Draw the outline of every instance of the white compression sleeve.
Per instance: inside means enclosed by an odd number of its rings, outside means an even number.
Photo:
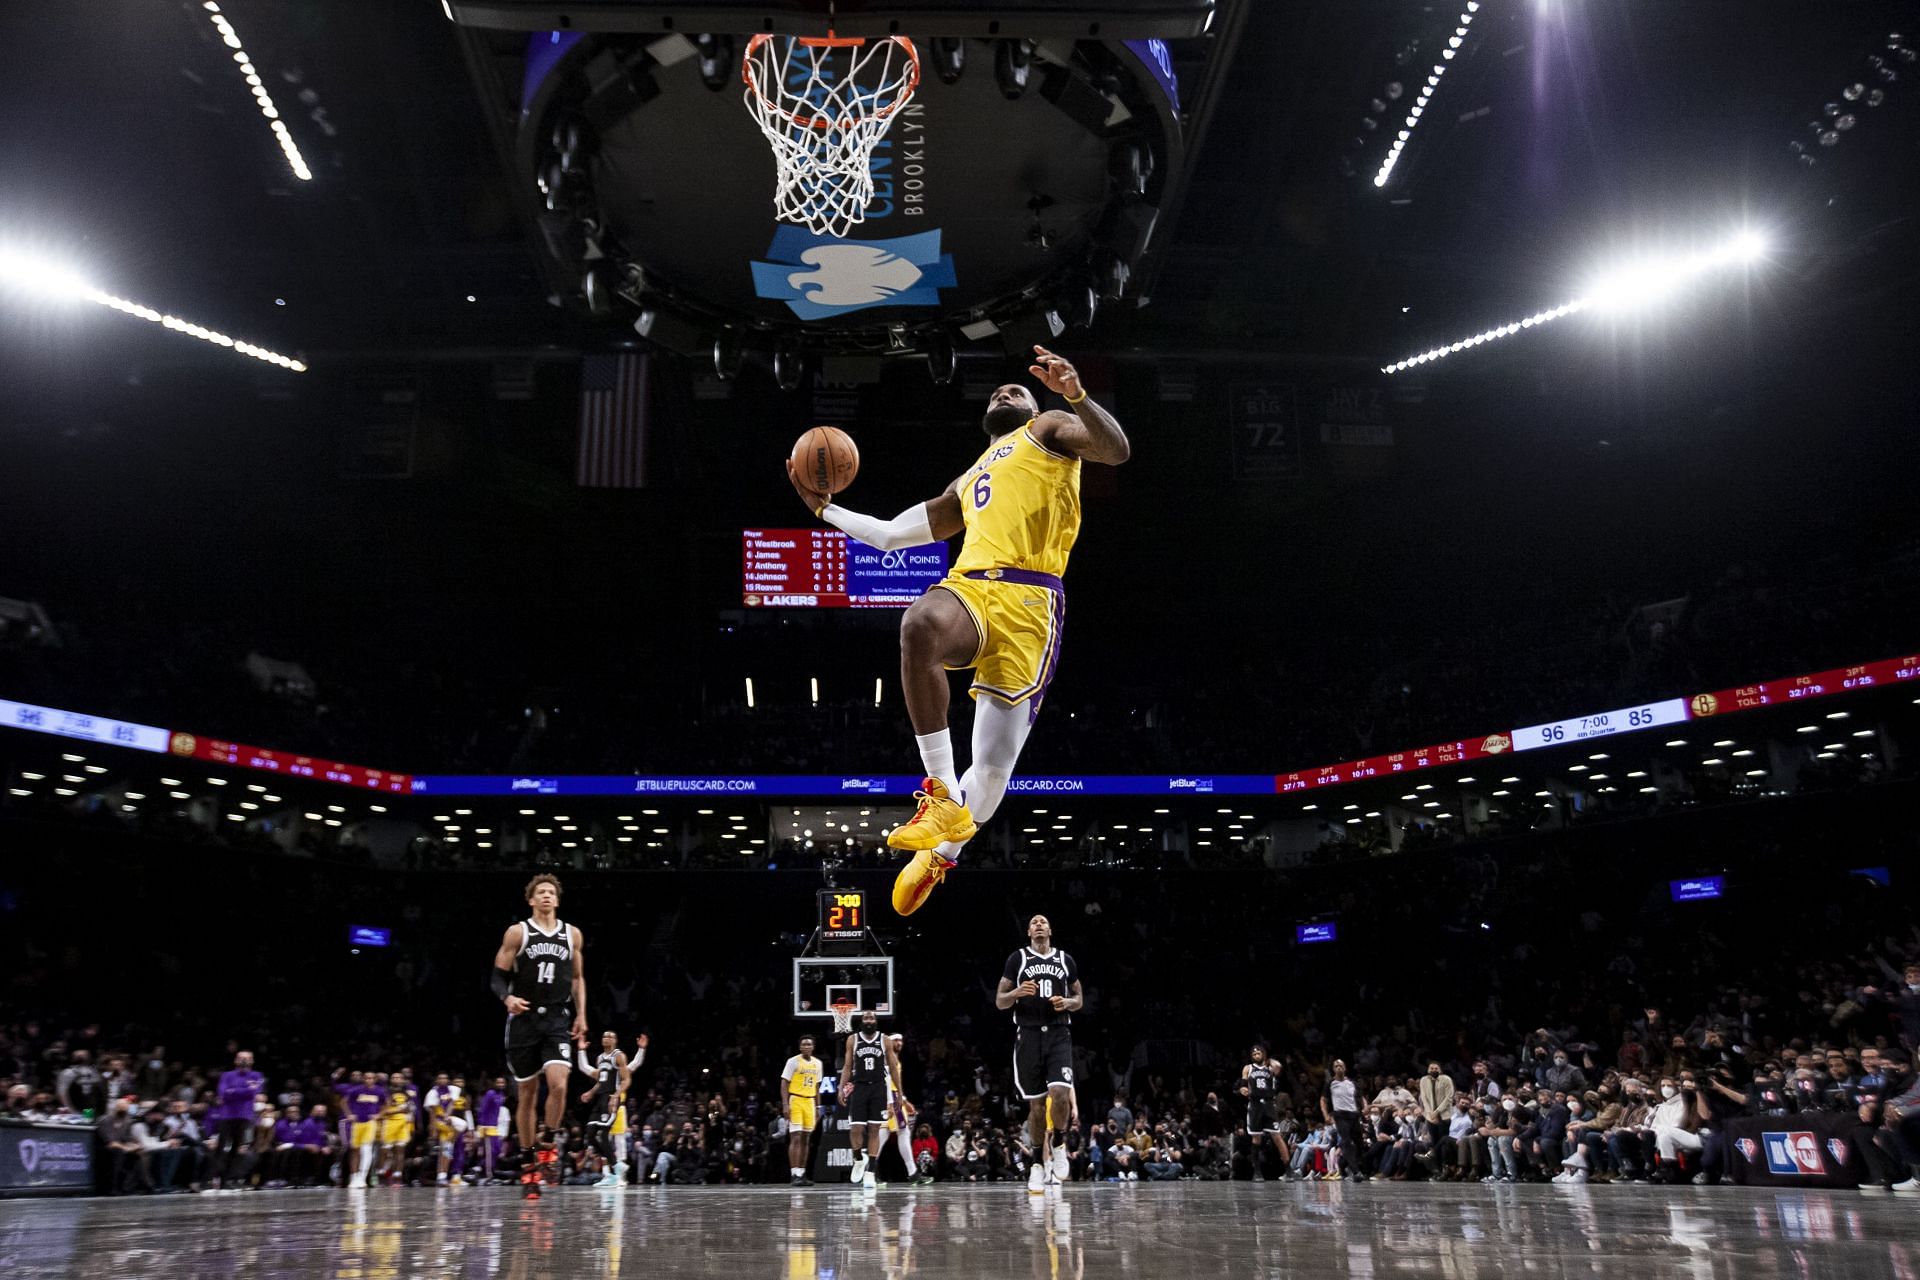
[[[1030,708],[1025,704],[1009,707],[988,695],[975,699],[975,715],[972,738],[972,763],[960,782],[969,811],[976,823],[983,823],[993,816],[1002,801],[1022,748],[1031,730]]]
[[[890,520],[881,520],[829,503],[819,514],[822,519],[860,541],[883,551],[929,544],[937,540],[932,533],[926,503],[921,503]]]

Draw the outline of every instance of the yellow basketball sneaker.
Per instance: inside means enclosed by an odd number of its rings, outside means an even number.
[[[923,789],[914,793],[919,805],[913,818],[888,835],[887,842],[891,848],[914,851],[931,850],[944,841],[963,844],[976,834],[977,828],[967,808],[951,798],[944,784],[936,778],[923,778]]]
[[[910,915],[923,905],[935,887],[944,882],[946,873],[958,864],[930,849],[917,852],[898,874],[893,890],[892,901],[896,913],[902,916]]]

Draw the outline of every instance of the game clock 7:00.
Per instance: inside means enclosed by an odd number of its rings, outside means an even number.
[[[857,889],[827,889],[818,892],[819,916],[819,927],[825,937],[849,937],[858,935],[867,928],[864,891]]]

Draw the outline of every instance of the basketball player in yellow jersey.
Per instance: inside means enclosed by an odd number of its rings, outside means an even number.
[[[1058,663],[1065,618],[1064,571],[1080,525],[1079,479],[1082,460],[1117,466],[1131,455],[1127,436],[1113,416],[1087,396],[1073,364],[1037,345],[1030,374],[1068,402],[1068,411],[1043,411],[1025,385],[1005,384],[992,393],[982,424],[990,442],[978,461],[939,496],[886,521],[847,510],[805,486],[788,462],[789,476],[810,510],[849,535],[884,552],[965,535],[949,576],[906,610],[901,638],[903,694],[926,774],[915,817],[889,835],[889,845],[916,854],[896,879],[892,901],[900,915],[912,914],[955,865],[959,850],[996,811]],[[947,721],[950,693],[946,671],[972,668],[975,711],[971,767],[959,775]]]

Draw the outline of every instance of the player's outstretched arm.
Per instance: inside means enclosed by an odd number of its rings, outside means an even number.
[[[1130,458],[1130,445],[1126,434],[1112,414],[1092,400],[1081,385],[1079,375],[1071,363],[1036,344],[1035,363],[1029,371],[1051,390],[1067,399],[1072,412],[1053,410],[1038,415],[1033,426],[1034,437],[1048,449],[1102,464],[1119,465]]]
[[[832,502],[831,496],[808,487],[788,459],[786,466],[790,482],[810,512],[860,541],[883,551],[901,549],[949,539],[964,529],[959,498],[951,489],[936,498],[908,509],[890,520],[883,520],[850,510]]]

